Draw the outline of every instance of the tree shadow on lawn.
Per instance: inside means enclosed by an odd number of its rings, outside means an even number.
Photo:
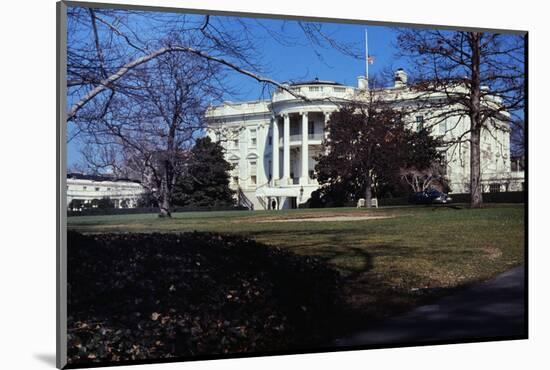
[[[461,285],[447,286],[427,276],[425,271],[414,271],[423,267],[415,265],[415,259],[445,259],[446,264],[452,263],[452,259],[469,260],[475,253],[471,250],[451,250],[439,247],[431,248],[428,252],[417,246],[406,244],[404,240],[393,240],[392,244],[378,243],[368,244],[368,239],[354,239],[349,241],[350,229],[337,230],[293,231],[291,241],[300,240],[299,246],[286,244],[284,239],[288,239],[289,231],[263,230],[250,233],[250,237],[263,240],[266,236],[277,242],[276,245],[302,255],[309,255],[320,259],[339,271],[344,281],[340,290],[343,300],[342,314],[334,319],[333,326],[337,335],[345,335],[374,324],[387,317],[400,314],[420,305],[427,304],[441,297],[461,289]],[[409,258],[410,262],[402,263]]]
[[[338,269],[343,275],[349,275],[358,272],[364,272],[369,270],[373,267],[372,259],[376,257],[399,258],[415,258],[431,260],[433,256],[457,259],[461,259],[475,257],[476,249],[459,249],[438,245],[428,245],[424,242],[406,240],[392,235],[388,242],[384,242],[380,236],[373,233],[355,234],[356,229],[348,229],[338,230],[291,230],[263,230],[241,233],[262,243],[287,249],[295,253],[321,258]],[[352,259],[356,261],[350,265],[338,262]]]
[[[423,275],[410,270],[404,271],[390,266],[380,268],[378,258],[401,258],[414,253],[410,248],[388,245],[371,245],[368,249],[356,247],[347,247],[343,251],[341,247],[332,246],[332,252],[325,261],[334,266],[335,261],[339,262],[343,259],[350,258],[350,254],[355,258],[360,258],[364,266],[360,269],[350,270],[343,274],[343,284],[340,291],[344,304],[341,317],[337,318],[333,324],[337,327],[335,331],[337,335],[343,335],[355,332],[359,329],[368,327],[386,318],[403,313],[421,305],[430,303],[436,299],[456,291],[461,287],[440,287],[438,282],[432,282]]]

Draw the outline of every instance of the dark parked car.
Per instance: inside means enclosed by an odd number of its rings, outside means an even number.
[[[410,202],[416,204],[432,204],[436,203],[439,204],[443,204],[450,203],[453,199],[446,194],[434,189],[430,189],[425,191],[413,193],[410,198]]]

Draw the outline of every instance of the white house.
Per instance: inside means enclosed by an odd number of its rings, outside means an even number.
[[[126,179],[119,179],[102,176],[96,176],[72,173],[67,175],[67,206],[70,207],[72,200],[78,200],[85,204],[90,203],[95,200],[100,200],[107,197],[113,201],[115,208],[134,208],[138,206],[138,201],[145,191],[142,185],[138,182]]]
[[[226,159],[235,166],[231,176],[231,187],[238,192],[242,203],[252,205],[254,209],[271,209],[294,208],[310,199],[310,194],[320,186],[312,176],[325,132],[325,125],[331,113],[338,109],[340,103],[363,98],[368,85],[365,77],[358,77],[358,87],[347,86],[331,81],[316,80],[288,85],[290,90],[308,99],[306,100],[295,96],[283,89],[276,90],[270,100],[234,103],[230,102],[210,108],[206,115],[208,126],[207,133],[213,141],[221,142],[226,150]],[[521,190],[522,179],[512,175],[510,169],[510,128],[505,119],[495,123],[496,128],[482,131],[482,180],[485,191]],[[469,117],[449,118],[435,125],[433,117],[436,113],[427,102],[422,110],[416,110],[406,122],[413,130],[423,125],[430,128],[433,135],[440,135],[445,140],[452,141],[469,129]],[[452,144],[445,152],[446,172],[453,193],[467,192],[469,180],[469,148],[467,143]],[[377,97],[402,105],[414,104],[416,95],[407,85],[407,75],[402,69],[395,73],[395,86],[373,90]],[[429,99],[441,99],[444,97],[432,95]],[[492,103],[499,104],[496,97]]]

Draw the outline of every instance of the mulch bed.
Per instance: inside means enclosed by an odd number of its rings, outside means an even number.
[[[68,238],[68,363],[75,365],[98,362],[144,360],[239,353],[251,353],[312,348],[330,337],[330,322],[337,314],[342,301],[338,293],[341,282],[339,274],[316,259],[296,255],[278,248],[266,246],[239,236],[207,233],[157,234],[105,234],[88,236],[69,231]]]

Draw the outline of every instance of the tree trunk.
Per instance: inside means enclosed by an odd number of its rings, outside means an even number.
[[[160,207],[160,212],[159,217],[171,217],[171,205],[174,185],[176,177],[174,169],[174,164],[177,158],[175,147],[175,140],[179,114],[177,108],[173,113],[172,120],[171,120],[167,137],[167,144],[162,163],[163,163],[163,172],[162,201],[159,205]]]
[[[482,194],[481,179],[480,156],[480,137],[481,131],[479,127],[472,130],[471,134],[470,161],[470,183],[471,205],[472,208],[478,208],[482,207],[483,203]]]
[[[172,173],[170,161],[166,160],[165,159],[163,168],[164,172],[163,180],[161,186],[161,200],[159,203],[160,212],[159,210],[159,217],[171,217],[171,212],[172,184]]]
[[[366,176],[365,181],[366,185],[365,194],[365,207],[370,208],[372,205],[372,191],[371,186],[372,188],[372,183],[370,174]]]
[[[167,217],[171,217],[171,213],[170,211],[171,205],[169,200],[163,196],[163,199],[161,205],[160,203],[160,208],[159,217],[163,217],[161,218]]]
[[[481,183],[480,148],[481,124],[481,112],[480,101],[481,91],[480,60],[480,43],[481,33],[473,32],[470,35],[470,43],[472,52],[471,65],[470,108],[469,106],[470,114],[469,113],[471,131],[470,136],[470,186],[471,202],[470,204],[472,208],[480,208],[483,204]]]

